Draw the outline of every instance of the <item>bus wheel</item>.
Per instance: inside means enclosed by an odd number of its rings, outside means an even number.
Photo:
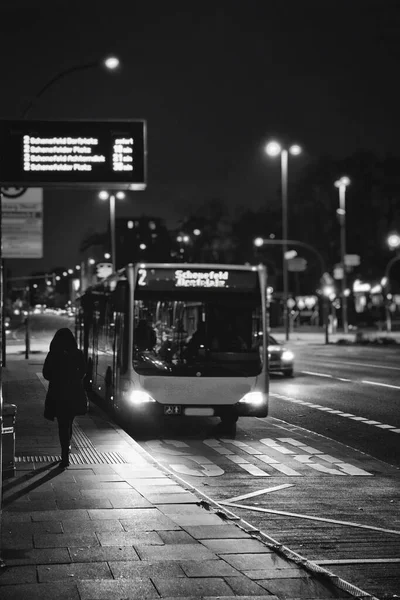
[[[236,430],[236,424],[238,420],[238,416],[234,414],[227,414],[225,415],[221,415],[221,421],[218,427],[219,430],[224,431],[235,432]]]

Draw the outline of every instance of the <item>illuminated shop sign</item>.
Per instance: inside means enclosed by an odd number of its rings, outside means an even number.
[[[146,127],[144,121],[4,121],[0,122],[0,182],[5,185],[20,185],[32,187],[50,185],[90,185],[109,184],[115,187],[122,185],[131,189],[144,189],[146,185]]]
[[[137,288],[145,290],[156,290],[163,291],[200,289],[221,290],[228,289],[232,291],[251,291],[257,289],[258,285],[258,272],[252,271],[203,269],[161,268],[147,268],[143,267],[138,270],[137,283]]]

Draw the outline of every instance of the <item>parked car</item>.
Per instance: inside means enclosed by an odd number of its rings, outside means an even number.
[[[269,335],[268,345],[269,357],[269,373],[276,373],[281,372],[286,377],[292,377],[294,372],[294,353],[276,340],[273,336]]]

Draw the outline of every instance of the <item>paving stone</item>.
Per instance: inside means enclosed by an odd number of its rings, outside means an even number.
[[[84,563],[75,563],[45,566],[39,565],[37,568],[39,582],[69,580],[73,577],[76,581],[84,579],[112,579],[112,574],[106,562]]]
[[[2,598],[1,588],[2,586],[14,584],[34,583],[37,581],[36,572],[36,566],[12,566],[8,565],[8,567],[5,572],[1,574],[0,579],[0,595]]]
[[[88,510],[89,515],[91,519],[111,519],[109,518],[118,519],[130,519],[141,518],[135,511],[142,509],[133,508],[121,508],[119,509],[92,509]],[[147,510],[153,510],[151,507]]]
[[[120,508],[153,508],[152,503],[142,496],[137,496],[125,494],[118,495],[107,496],[111,503],[113,508],[117,509]]]
[[[260,541],[253,539],[225,539],[221,540],[217,539],[208,539],[206,540],[202,540],[202,544],[209,548],[215,553],[224,554],[233,553],[231,554],[260,553],[268,552],[268,548]]]
[[[127,600],[159,599],[159,595],[157,591],[149,578],[134,578],[130,579],[121,579],[109,581],[99,580],[78,582],[78,587],[81,600],[110,600],[111,598]]]
[[[176,523],[182,527],[189,525],[221,525],[221,519],[216,514],[210,513],[203,511],[203,513],[195,514],[169,514],[168,516]]]
[[[8,566],[18,565],[39,564],[64,563],[72,562],[70,556],[66,548],[59,548],[45,549],[19,550],[11,548],[9,549],[2,549],[2,557]]]
[[[1,544],[2,549],[33,549],[33,534],[29,533],[26,535],[2,535]]]
[[[83,547],[81,546],[92,547],[99,546],[99,541],[94,533],[88,533],[84,534],[38,534],[34,535],[34,547],[39,548],[75,547]]]
[[[159,531],[158,534],[165,544],[192,544],[195,542],[194,538],[184,531]]]
[[[182,577],[186,577],[184,570],[176,561],[170,561],[159,561],[155,563],[147,561],[127,562],[121,561],[119,562],[109,561],[109,566],[115,579],[123,578],[126,579],[137,577],[148,577],[152,578],[156,576],[165,578]]]
[[[134,517],[126,519],[122,518],[120,521],[125,530],[129,531],[152,530],[178,530],[181,528],[177,524],[159,510],[155,508],[153,509],[138,510],[134,513]]]
[[[159,476],[153,478],[148,480],[141,480],[137,481],[136,479],[127,479],[128,483],[133,487],[139,491],[149,489],[147,488],[152,488],[156,487],[158,489],[163,486],[165,487],[168,486],[174,487],[177,485],[175,481],[166,476],[159,475]]]
[[[288,567],[292,567],[293,563],[286,560],[271,552],[267,552],[263,554],[221,554],[220,557],[225,560],[234,567],[240,570],[275,569],[273,568],[282,569]]]
[[[83,482],[81,481],[77,482],[78,488],[87,490],[91,489],[104,490],[113,490],[111,491],[120,490],[133,490],[130,484],[123,480],[117,481],[101,481],[96,478],[92,480]]]
[[[102,498],[97,498],[81,497],[77,498],[73,497],[68,498],[62,497],[64,498],[58,498],[56,502],[57,507],[61,510],[74,510],[75,508],[84,509],[93,509],[97,508],[102,509],[113,508],[110,500],[104,497]]]
[[[147,546],[137,544],[135,548],[142,560],[182,560],[212,560],[218,558],[211,551],[199,544],[178,544],[176,545],[170,544],[162,546]]]
[[[114,533],[110,532],[96,534],[101,546],[132,546],[138,544],[159,545],[163,545],[164,543],[160,536],[155,531],[127,532],[123,531]]]
[[[32,521],[30,513],[14,513],[7,510],[7,507],[3,507],[2,518],[2,522],[3,524],[8,523],[23,523],[30,522]]]
[[[243,574],[247,577],[254,580],[267,579],[285,579],[301,577],[305,578],[309,576],[305,570],[297,567],[292,568],[274,569],[250,570],[244,570]]]
[[[112,546],[106,546],[100,547],[93,548],[69,548],[69,555],[68,555],[73,562],[81,562],[126,561],[140,561],[139,556],[133,546],[118,547]]]
[[[179,564],[188,577],[213,577],[217,576],[221,577],[230,576],[239,576],[242,574],[223,560],[217,558],[216,560],[189,561],[183,561]]]
[[[324,585],[323,583],[310,578],[294,578],[292,579],[279,579],[259,580],[258,584],[262,586],[271,593],[278,595],[283,600],[296,598],[317,599],[343,598],[349,596],[337,588],[328,585]]]
[[[88,511],[84,509],[77,509],[75,510],[66,510],[38,511],[34,513],[29,513],[29,520],[36,521],[46,521],[51,520],[62,521],[68,519],[88,519],[89,515]]]
[[[65,533],[77,533],[100,532],[104,532],[108,531],[115,532],[120,532],[125,531],[120,521],[116,519],[102,520],[103,519],[95,520],[91,520],[89,519],[85,521],[71,520],[67,520],[62,522],[62,531]]]
[[[53,583],[12,585],[1,587],[1,600],[71,600],[80,600],[78,588],[75,582],[51,582]]]
[[[38,501],[22,500],[18,502],[13,501],[11,505],[7,506],[8,512],[25,512],[29,513],[34,511],[53,510],[57,509],[56,501],[54,497],[53,499]]]
[[[3,522],[2,527],[2,533],[5,535],[21,536],[25,535],[29,535],[35,533],[62,533],[63,529],[61,523],[56,521],[43,521],[41,522],[9,522],[7,523]]]
[[[202,597],[207,596],[226,596],[232,593],[231,589],[222,578],[215,577],[211,578],[192,578],[188,579],[184,578],[162,578],[154,577],[152,580],[161,597],[169,596],[173,597],[186,596]]]
[[[177,514],[186,515],[209,514],[206,510],[197,504],[192,503],[183,505],[178,503],[163,505],[161,510],[164,514],[168,515]]]
[[[269,596],[269,592],[264,588],[257,583],[244,576],[234,577],[229,577],[229,576],[224,579],[237,596],[250,595]]]
[[[189,492],[183,493],[163,493],[165,494],[157,493],[147,493],[146,498],[155,505],[166,504],[173,504],[180,503],[191,504],[195,504],[199,501],[197,497],[193,494]]]
[[[193,537],[200,540],[209,539],[217,539],[224,538],[231,539],[249,538],[249,534],[240,528],[233,524],[221,524],[210,526],[204,525],[194,526],[186,525],[182,527]]]

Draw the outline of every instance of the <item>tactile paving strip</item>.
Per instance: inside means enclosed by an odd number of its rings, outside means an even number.
[[[73,423],[73,443],[77,446],[78,452],[71,452],[69,458],[70,464],[123,464],[128,462],[117,452],[98,452],[88,437],[77,423]],[[23,463],[34,462],[56,462],[61,460],[61,455],[23,455],[15,457],[15,462]]]

